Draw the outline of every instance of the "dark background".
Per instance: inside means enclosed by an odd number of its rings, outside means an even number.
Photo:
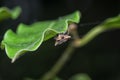
[[[5,6],[11,8],[12,8],[19,5],[23,9],[22,13],[18,19],[14,20],[9,19],[4,21],[0,23],[0,41],[1,41],[6,30],[10,28],[14,30],[15,31],[19,23],[22,22],[26,24],[31,24],[37,21],[45,20],[49,20],[58,18],[60,16],[66,15],[76,10],[80,10],[82,14],[81,22],[77,25],[79,26],[78,30],[81,37],[96,25],[100,23],[107,18],[111,17],[116,16],[120,13],[120,1],[118,0],[0,0],[0,6]],[[59,77],[64,79],[65,80],[66,80],[73,75],[77,74],[78,73],[87,73],[92,79],[93,80],[120,80],[120,30],[113,30],[103,33],[98,36],[88,44],[85,46],[81,48],[77,48],[71,58],[62,69],[58,75]],[[0,51],[0,80],[22,80],[26,77],[29,77],[37,79],[41,76],[53,66],[56,61],[60,56],[67,46],[69,42],[66,43],[56,47],[54,47],[54,39],[50,39],[42,44],[42,45],[38,50],[33,52],[29,52],[23,56],[18,59],[15,63],[11,63],[10,61],[11,61],[6,55],[5,51],[1,50]]]

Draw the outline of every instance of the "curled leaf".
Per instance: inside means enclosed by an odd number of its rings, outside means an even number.
[[[63,33],[67,31],[68,27],[68,24],[72,23],[70,22],[78,23],[80,18],[80,14],[79,11],[77,11],[69,15],[61,17],[58,19],[57,20],[45,21],[33,23],[32,25],[26,25],[21,23],[18,27],[17,31],[16,32],[15,34],[12,30],[9,30],[5,33],[4,38],[2,42],[2,46],[4,46],[8,57],[12,59],[12,61],[13,63],[16,59],[27,51],[34,51],[45,41],[49,39],[59,33]]]

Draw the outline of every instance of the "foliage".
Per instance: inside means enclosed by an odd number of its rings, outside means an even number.
[[[70,80],[91,80],[91,79],[87,74],[81,73],[82,74],[77,74],[71,77]]]
[[[9,18],[15,19],[19,16],[21,12],[21,8],[19,7],[15,7],[15,8],[11,10],[5,7],[1,7],[0,10],[0,21],[2,21]]]
[[[26,25],[21,23],[18,27],[17,31],[16,32],[15,34],[12,30],[9,29],[6,33],[5,32],[4,38],[2,42],[2,48],[4,45],[7,54],[10,59],[11,57],[12,61],[15,61],[15,59],[22,55],[24,52],[29,51],[34,51],[45,41],[59,33],[65,33],[67,31],[68,27],[69,24],[72,23],[78,23],[79,21],[80,15],[79,11],[77,11],[72,14],[65,16],[58,18],[60,19],[48,21],[43,21],[34,23],[31,25]]]
[[[43,42],[49,39],[59,33],[65,33],[67,31],[68,27],[69,24],[72,23],[78,23],[80,18],[79,11],[77,11],[72,14],[65,16],[58,18],[60,19],[48,21],[43,21],[34,23],[31,25],[26,25],[21,23],[18,27],[17,31],[16,32],[15,34],[12,30],[9,29],[6,33],[5,32],[4,38],[2,42],[2,47],[5,47],[6,52],[9,58],[11,58],[13,62],[20,56],[26,52],[29,51],[35,51],[42,43]],[[82,38],[78,41],[76,45],[81,46],[83,46],[93,39],[94,37],[103,32],[107,30],[113,29],[120,28],[120,16],[115,17],[111,18],[110,18],[106,20],[101,24],[95,27],[91,30]],[[16,9],[12,12],[12,13],[16,11]]]
[[[22,55],[26,52],[29,51],[34,51],[45,41],[55,36],[56,34],[63,33],[67,32],[68,28],[71,23],[79,23],[80,17],[81,16],[79,11],[77,11],[73,13],[72,14],[61,17],[55,20],[45,21],[36,22],[30,25],[26,25],[22,23],[18,25],[18,27],[16,33],[14,33],[11,29],[7,30],[1,43],[1,48],[5,48],[7,55],[12,61],[13,62]],[[84,46],[85,45],[93,39],[98,35],[103,32],[108,31],[106,30],[119,29],[120,27],[120,15],[117,16],[112,18],[107,19],[102,23],[96,26],[92,29],[86,34],[81,38],[79,38],[75,40],[72,41],[70,45],[67,49],[69,51],[64,51],[66,52],[62,54],[64,55],[62,56],[67,55],[69,59],[69,53],[73,52],[73,51],[75,48],[75,46],[80,47]],[[18,17],[21,12],[21,8],[17,7],[12,10],[9,10],[8,8],[2,7],[4,8],[0,8],[0,21],[10,18],[15,19]],[[56,75],[60,69],[61,69],[63,64],[67,61],[67,57],[65,56],[66,59],[65,59],[61,57],[61,64],[58,60],[58,64],[56,64],[57,68],[57,71],[49,72],[51,75],[51,72],[53,76],[49,78],[53,78],[54,76],[54,80],[62,80],[57,77],[56,77],[55,77]],[[91,80],[88,75],[84,74],[79,74],[70,78],[70,80]],[[54,70],[56,69],[53,66]],[[28,78],[28,80],[32,80],[30,79]]]

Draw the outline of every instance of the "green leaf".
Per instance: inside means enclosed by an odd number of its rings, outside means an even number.
[[[91,80],[91,78],[86,74],[81,73],[83,74],[78,74],[74,76],[71,77],[70,80]]]
[[[10,10],[9,9],[5,7],[1,7],[0,10],[0,21],[10,18],[15,19],[19,16],[21,12],[21,8],[19,7],[15,7],[14,9]]]
[[[110,30],[116,29],[120,29],[120,15],[117,16],[112,18],[109,18],[104,21],[104,22],[99,25],[96,26],[92,29],[82,38],[81,39],[78,44],[78,45],[83,46],[85,45],[93,39],[98,35],[103,32]]]
[[[53,79],[51,80],[62,80],[60,78],[56,77]]]
[[[58,18],[60,19],[48,21],[37,22],[31,25],[26,25],[21,23],[18,27],[17,31],[16,32],[15,34],[12,30],[9,30],[5,33],[4,38],[2,42],[2,46],[4,46],[8,57],[12,59],[12,63],[13,62],[20,56],[27,51],[35,51],[42,43],[43,42],[49,39],[59,33],[65,33],[67,31],[68,27],[69,24],[75,22],[73,23],[78,23],[80,18],[80,15],[79,11],[77,11],[69,15]]]

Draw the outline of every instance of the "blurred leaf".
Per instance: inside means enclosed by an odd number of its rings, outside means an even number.
[[[68,28],[68,24],[72,23],[70,22],[78,23],[80,18],[80,14],[79,11],[77,11],[72,14],[62,17],[60,17],[60,18],[56,20],[48,21],[37,22],[31,25],[20,24],[15,34],[12,30],[9,30],[5,33],[4,38],[2,42],[2,46],[4,46],[8,57],[12,59],[12,61],[14,61],[25,52],[28,51],[35,51],[42,43],[43,42],[54,36],[59,33],[64,33],[66,32]]]
[[[0,10],[0,21],[10,18],[15,19],[19,16],[21,12],[21,8],[19,7],[15,7],[14,9],[10,10],[9,9],[5,7],[1,7]]]
[[[56,77],[53,79],[51,80],[62,80],[60,78]]]
[[[38,79],[26,78],[22,79],[25,80],[40,80],[42,79]],[[56,77],[53,79],[50,80],[62,80],[60,78]]]
[[[78,74],[76,75],[71,77],[69,80],[91,80],[91,78],[86,74]]]
[[[88,32],[79,42],[80,46],[84,46],[85,45],[93,39],[98,35],[103,32],[107,31],[108,30],[116,29],[120,29],[120,15],[117,16],[112,18],[110,18],[106,19],[103,23],[95,27]]]

